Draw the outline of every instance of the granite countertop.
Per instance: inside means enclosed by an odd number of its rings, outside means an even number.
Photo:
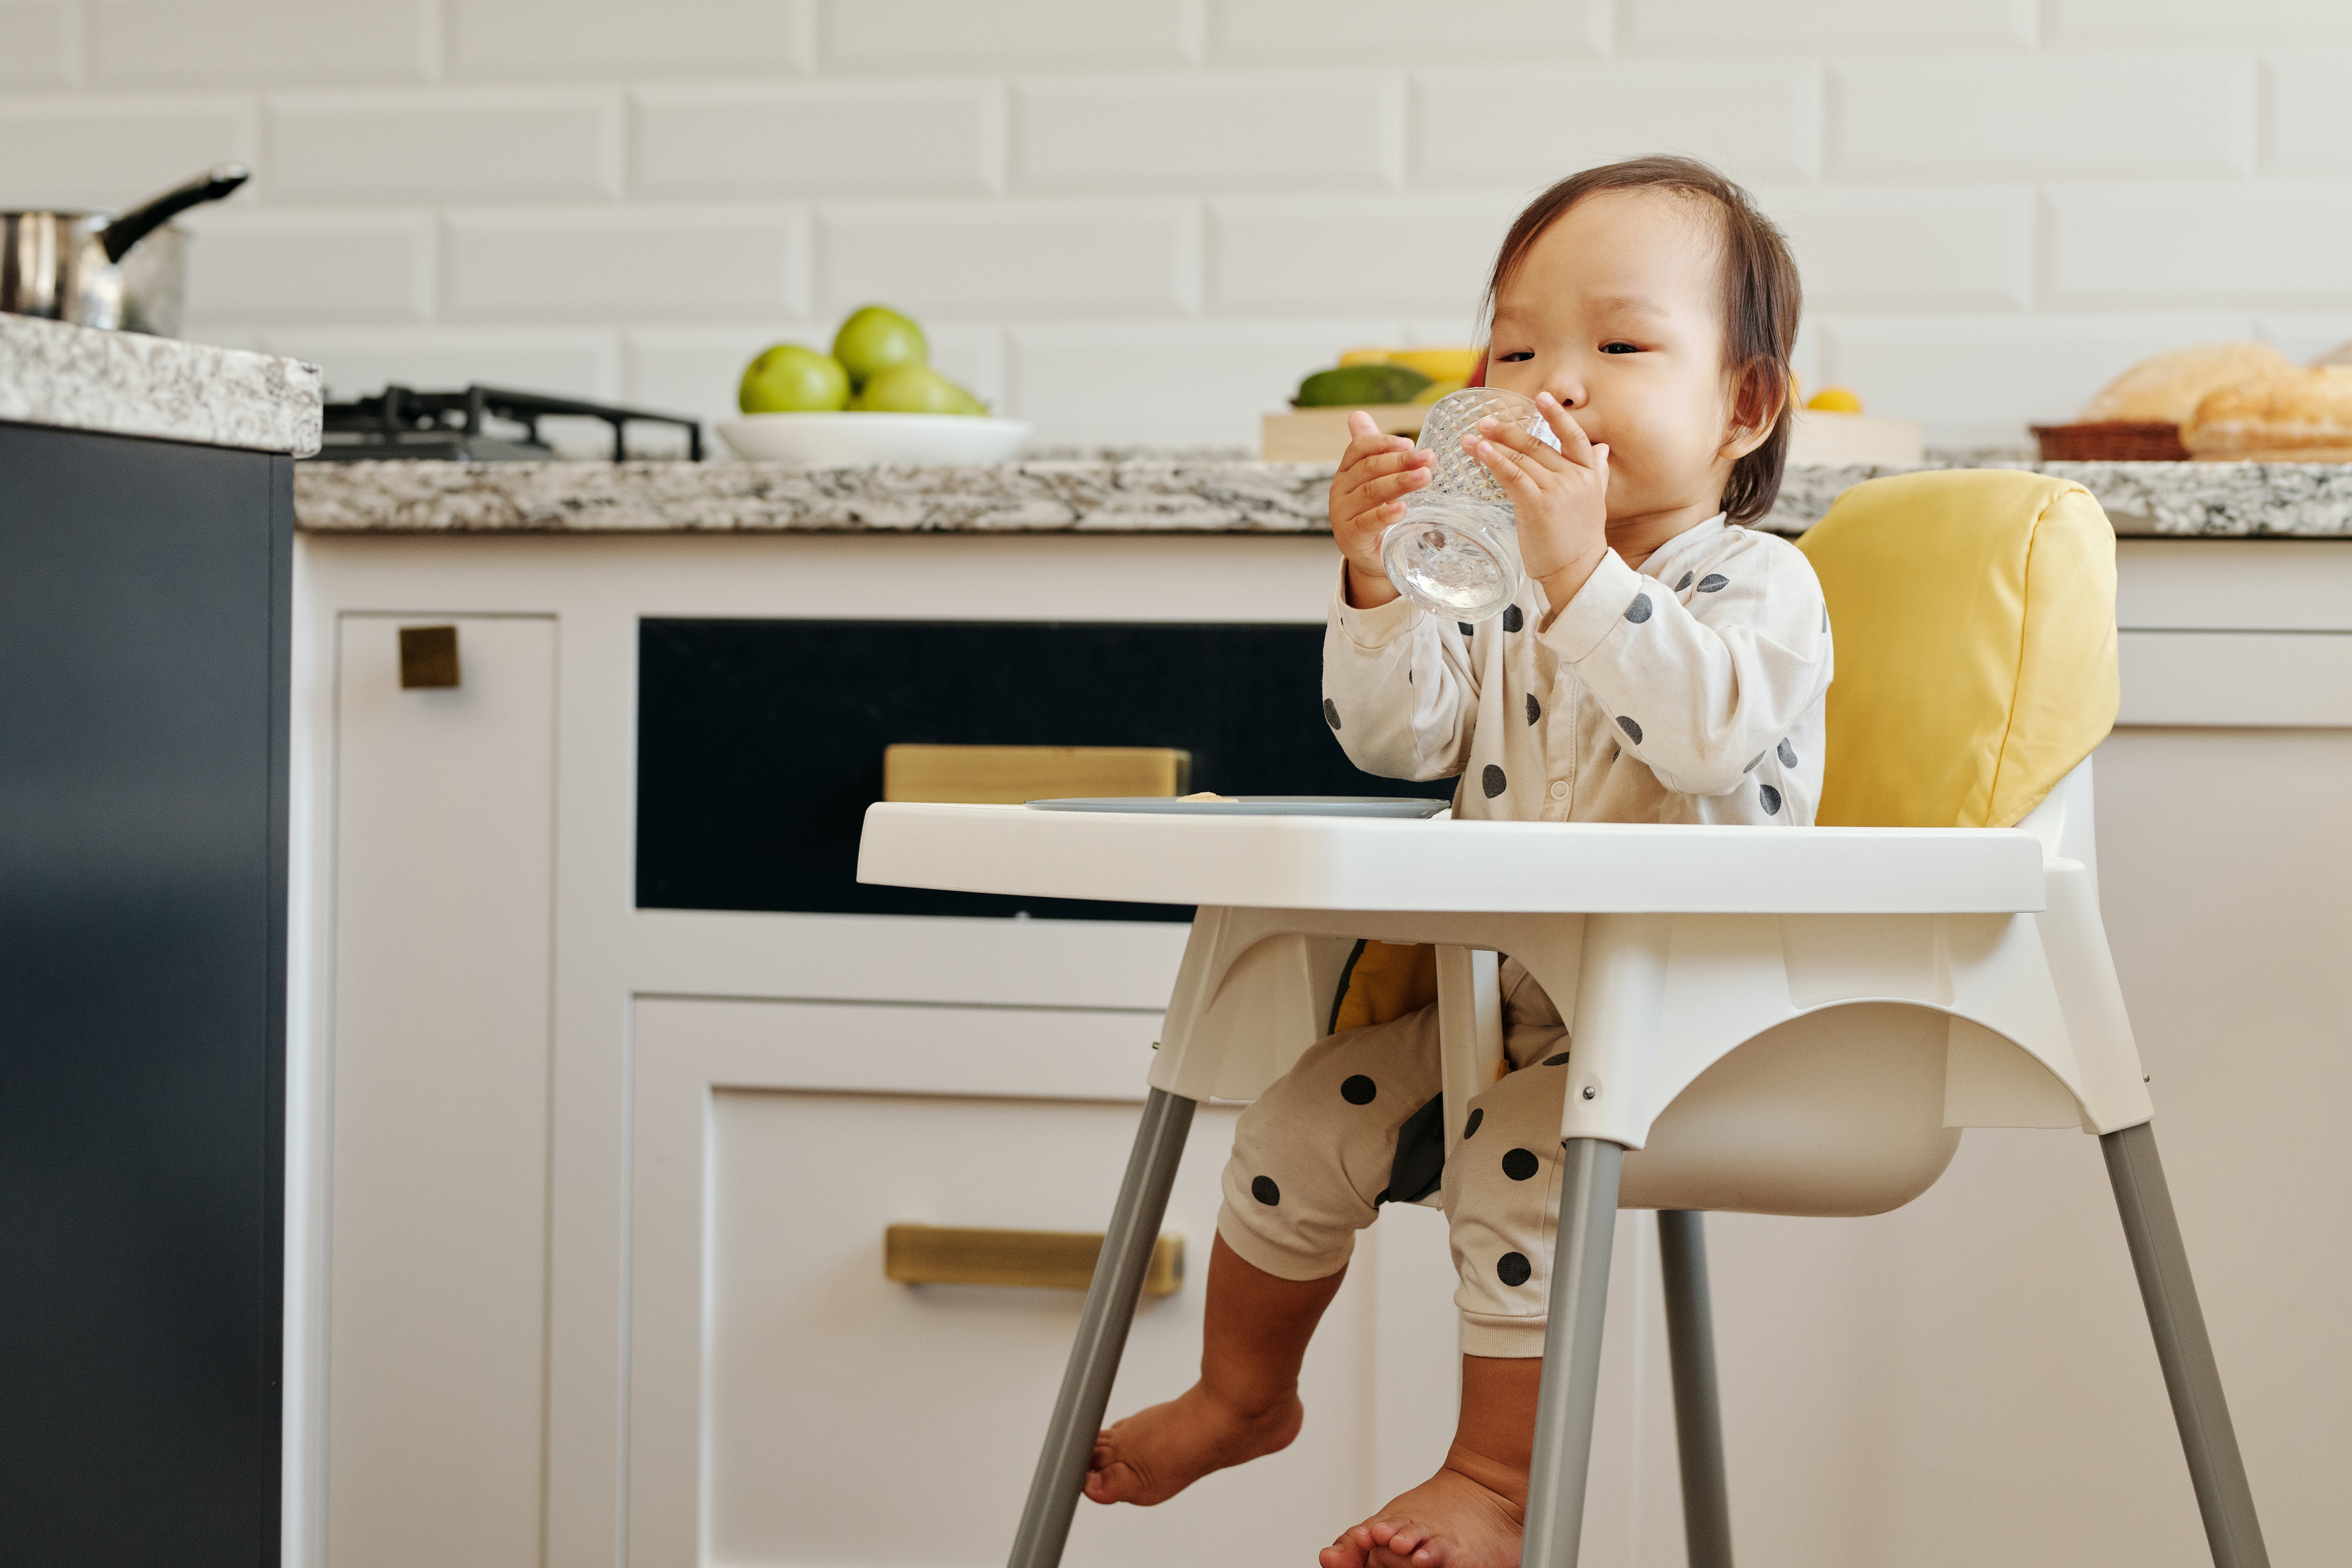
[[[295,472],[298,523],[307,531],[413,533],[862,532],[970,531],[1322,533],[1330,465],[1260,463],[1221,455],[1158,457],[1122,451],[1087,458],[1042,458],[989,467],[803,468],[733,462],[302,463]],[[2032,463],[2008,455],[1953,454],[1921,467],[2019,467],[2078,479],[2101,500],[2121,536],[2352,538],[2352,465],[2232,463]],[[1817,521],[1838,493],[1860,480],[1912,468],[1792,464],[1766,528],[1794,535]]]
[[[100,330],[14,314],[0,314],[0,421],[306,456],[320,449],[323,387],[320,369],[300,361],[130,332]]]

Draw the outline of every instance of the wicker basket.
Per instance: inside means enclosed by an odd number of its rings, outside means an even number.
[[[2189,460],[2189,455],[2180,441],[2179,426],[2165,422],[2112,421],[2030,427],[2038,441],[2042,461],[2109,461],[2176,462]]]

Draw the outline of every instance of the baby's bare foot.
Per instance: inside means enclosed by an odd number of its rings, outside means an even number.
[[[1448,1464],[1428,1481],[1401,1495],[1373,1517],[1349,1529],[1318,1555],[1323,1568],[1516,1568],[1520,1562],[1524,1510],[1520,1503]]]
[[[1203,1476],[1286,1447],[1299,1434],[1304,1408],[1294,1392],[1263,1413],[1244,1412],[1223,1403],[1197,1384],[1176,1400],[1147,1408],[1099,1434],[1086,1479],[1085,1495],[1096,1503],[1129,1502],[1146,1506],[1167,1500]]]

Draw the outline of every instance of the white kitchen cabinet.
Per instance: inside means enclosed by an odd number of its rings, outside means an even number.
[[[1131,1139],[1157,1014],[660,999],[639,1003],[635,1027],[631,1562],[840,1564],[987,1560],[1010,1539],[1081,1304],[1077,1291],[892,1284],[882,1276],[883,1228],[899,1221],[1020,1229],[1100,1230]],[[1419,1211],[1380,1231],[1394,1259],[1366,1247],[1327,1319],[1303,1382],[1310,1435],[1279,1458],[1153,1510],[1084,1509],[1070,1544],[1073,1565],[1237,1560],[1265,1553],[1301,1561],[1381,1499],[1373,1434],[1389,1426],[1417,1434],[1423,1472],[1440,1459],[1449,1430],[1404,1408],[1433,1380],[1449,1400],[1453,1379],[1443,1222]],[[1235,1107],[1201,1112],[1163,1227],[1186,1242],[1183,1287],[1139,1311],[1115,1399],[1121,1409],[1173,1396],[1195,1375],[1209,1248]],[[1412,1289],[1382,1294],[1381,1263],[1409,1259]],[[1380,1334],[1382,1312],[1416,1312],[1419,1332]],[[1383,1378],[1383,1344],[1400,1363]]]
[[[320,1205],[295,1226],[293,1338],[313,1348],[292,1409],[289,1563],[536,1563],[581,1567],[1002,1561],[1076,1302],[1055,1296],[885,1286],[878,1230],[895,1218],[1097,1229],[1104,1218],[1184,932],[1171,924],[638,910],[630,879],[639,616],[1317,622],[1330,587],[1328,541],[1265,537],[322,537],[299,541],[297,889],[290,1187]],[[2352,1252],[2326,1216],[2352,1203],[2352,1162],[2338,1123],[2351,1058],[2352,849],[2335,810],[2352,769],[2352,701],[2326,681],[2352,626],[2352,546],[2148,540],[2122,547],[2125,721],[2096,761],[2105,913],[2158,1109],[2158,1131],[2275,1561],[2325,1561],[2352,1528],[2336,1458],[2352,1447],[2352,1360],[2323,1316],[2352,1284]],[[1977,1132],[1921,1202],[1874,1220],[1710,1219],[1736,1542],[1748,1568],[2198,1563],[2202,1541],[2095,1145],[2074,1132]],[[1377,1226],[1310,1368],[1309,1425],[1297,1449],[1157,1510],[1083,1511],[1072,1561],[1284,1556],[1429,1473],[1451,1430],[1454,1351],[1442,1223],[1416,1210]],[[1667,1568],[1683,1550],[1653,1227],[1622,1216],[1588,1527],[1588,1560]],[[1203,1112],[1171,1223],[1187,1235],[1191,1273],[1182,1294],[1147,1307],[1114,1410],[1172,1394],[1186,1376],[1229,1110]],[[468,678],[502,646],[534,672],[503,718],[362,681],[359,643],[406,620],[459,624]],[[889,1514],[873,1520],[866,1460],[912,1462]]]
[[[336,1568],[526,1568],[541,1561],[553,840],[556,625],[551,617],[455,617],[463,681],[455,689],[403,689],[397,646],[400,626],[452,618],[348,614],[336,623],[329,1237],[325,1258],[324,1546]]]

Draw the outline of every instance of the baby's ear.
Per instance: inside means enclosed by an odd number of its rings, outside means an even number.
[[[1731,373],[1730,416],[1726,433],[1726,450],[1735,458],[1743,458],[1765,442],[1790,402],[1790,382],[1784,367],[1766,362],[1752,361]]]

